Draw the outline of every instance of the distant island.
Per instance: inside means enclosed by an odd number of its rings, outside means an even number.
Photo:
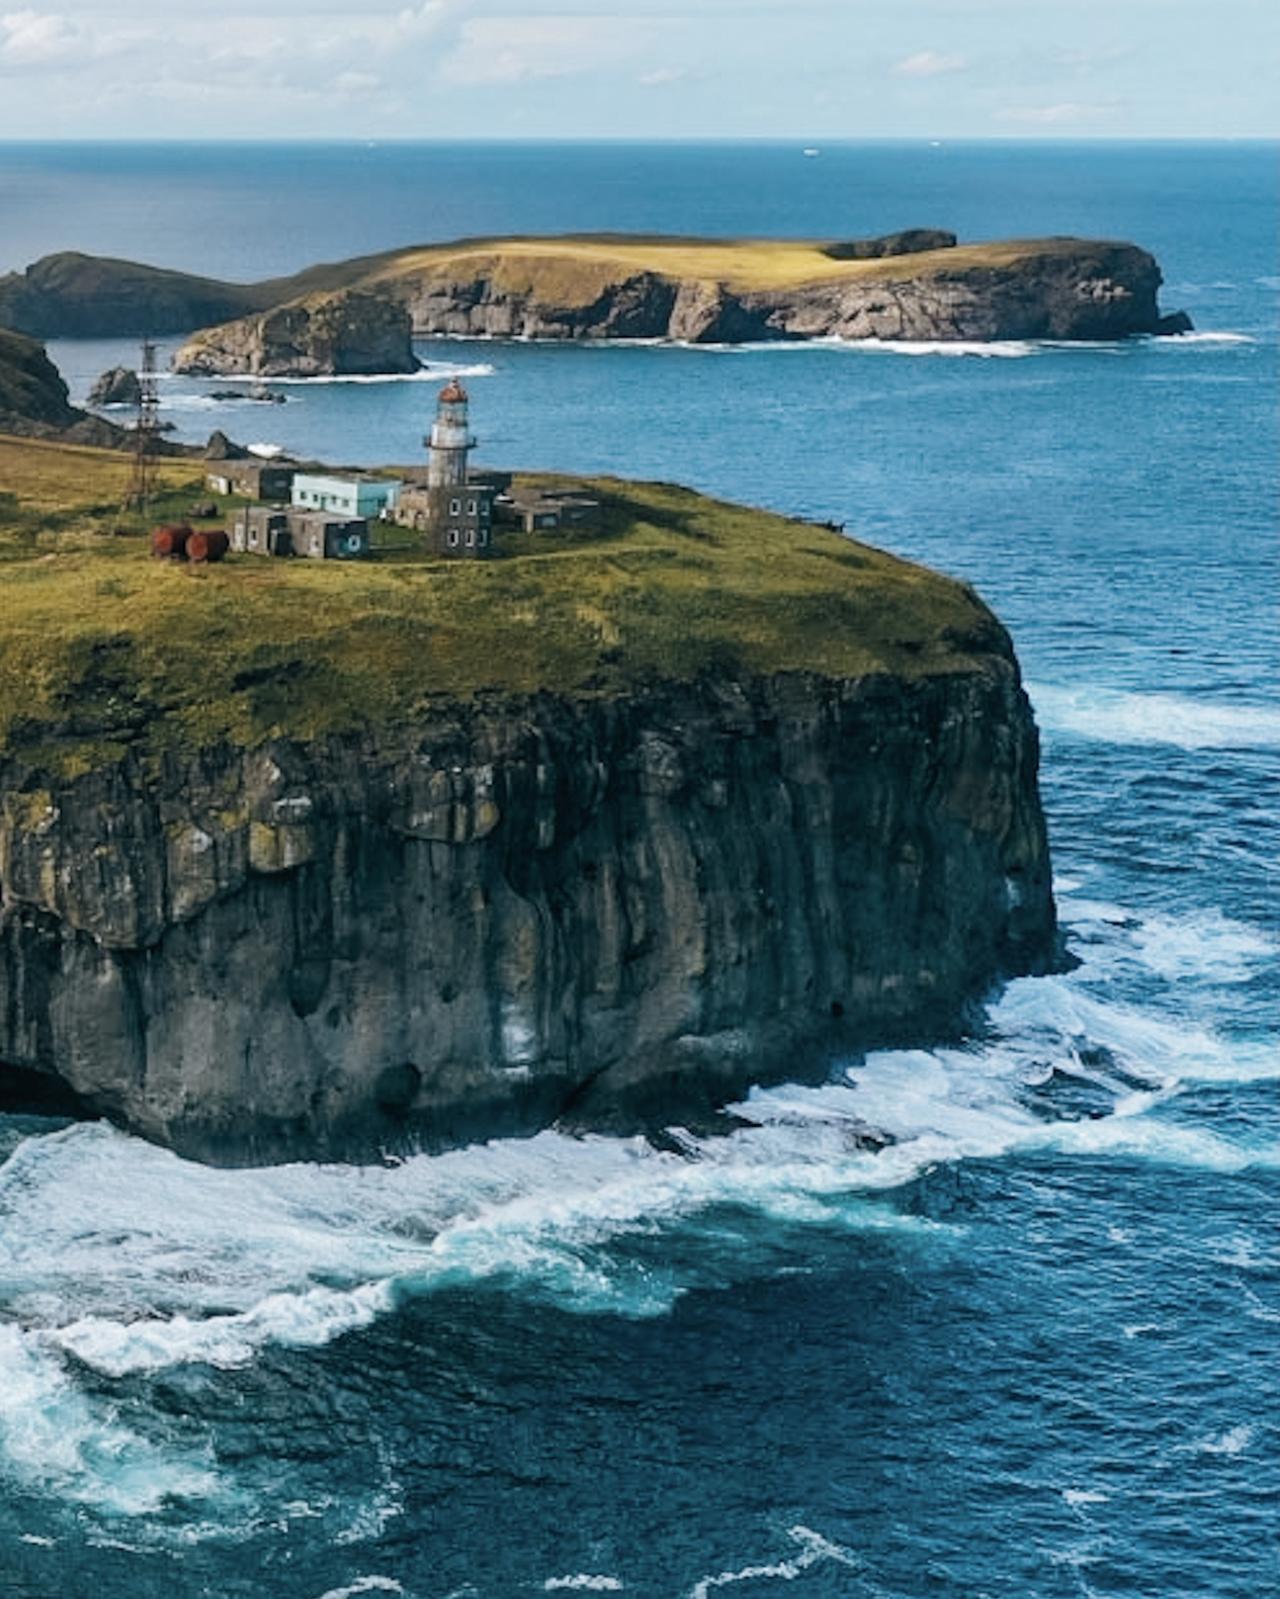
[[[1024,339],[1102,340],[1185,331],[1192,326],[1184,314],[1162,315],[1158,302],[1161,273],[1154,256],[1130,243],[1064,238],[963,243],[942,230],[917,229],[879,238],[826,241],[603,235],[477,239],[405,249],[313,267],[293,277],[240,285],[132,263],[75,254],[54,255],[0,279],[0,325],[41,338],[195,333],[176,358],[179,370],[211,374],[307,375],[313,372],[411,371],[413,338],[436,336],[553,339],[660,339],[695,343],[822,338],[955,342]]]
[[[822,1069],[835,1051],[956,1034],[993,981],[1051,965],[1057,943],[1034,725],[1007,634],[971,588],[815,526],[662,485],[597,480],[578,485],[601,509],[590,530],[503,531],[492,560],[437,560],[410,529],[384,527],[374,559],[349,563],[240,554],[201,567],[150,558],[149,523],[120,509],[129,459],[48,439],[0,438],[0,982],[0,1104],[52,1098],[204,1159],[233,1162],[375,1152],[401,1141],[441,1144],[546,1126],[632,1128],[703,1122],[755,1080]],[[153,519],[196,518],[210,488],[195,461],[159,461]]]

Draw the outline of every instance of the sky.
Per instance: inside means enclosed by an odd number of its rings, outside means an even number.
[[[0,138],[849,138],[1270,138],[1280,133],[1280,0],[690,0],[493,0],[422,0],[406,5],[325,0],[89,0],[46,10],[38,2],[0,13]]]

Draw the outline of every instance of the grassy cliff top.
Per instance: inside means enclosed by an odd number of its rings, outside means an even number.
[[[426,558],[403,529],[380,530],[384,542],[403,545],[361,565],[240,556],[205,569],[154,562],[140,527],[113,533],[126,462],[105,452],[0,439],[0,570],[0,750],[67,772],[110,760],[131,747],[149,752],[227,740],[240,744],[406,722],[433,704],[490,691],[613,694],[656,679],[805,670],[850,677],[885,671],[911,677],[964,670],[1002,642],[990,615],[967,587],[819,528],[664,485],[593,481],[606,506],[598,533],[503,534],[501,560],[454,562]],[[169,518],[206,493],[188,461],[162,466],[166,495],[156,513]]]
[[[1002,240],[868,259],[838,259],[830,252],[837,240],[691,238],[665,235],[585,234],[556,236],[486,237],[395,249],[353,259],[317,264],[293,275],[255,283],[225,282],[127,261],[70,252],[45,257],[23,272],[0,275],[0,323],[41,337],[115,335],[126,331],[189,332],[318,294],[351,288],[379,289],[423,277],[457,281],[485,275],[511,290],[566,303],[586,302],[617,282],[644,270],[673,281],[722,284],[732,291],[783,291],[824,282],[906,280],[978,269],[1032,267],[1046,257],[1078,258],[1115,251],[1113,242],[1067,238]]]
[[[504,286],[554,295],[601,289],[622,276],[645,271],[674,280],[724,284],[739,291],[788,289],[822,282],[911,280],[977,268],[1012,267],[1025,260],[1046,255],[1076,256],[1089,242],[1070,238],[996,241],[865,260],[840,260],[827,253],[831,241],[775,239],[709,239],[622,235],[584,235],[476,240],[400,251],[371,266],[365,263],[360,281],[371,284],[420,275],[459,277],[496,274]]]

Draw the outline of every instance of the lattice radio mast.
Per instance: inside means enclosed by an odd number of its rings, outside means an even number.
[[[139,371],[139,394],[135,427],[132,469],[122,509],[139,511],[145,516],[155,488],[156,445],[160,432],[158,410],[158,383],[156,373],[156,345],[149,339],[144,339],[141,348],[141,359]]]

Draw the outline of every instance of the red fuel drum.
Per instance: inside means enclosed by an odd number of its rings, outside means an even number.
[[[229,548],[229,538],[226,532],[221,530],[210,530],[191,533],[186,542],[186,551],[188,559],[194,563],[219,562],[226,554]]]
[[[160,558],[182,558],[186,553],[188,541],[192,535],[192,529],[186,525],[165,525],[156,528],[151,535],[151,548],[153,556]]]

